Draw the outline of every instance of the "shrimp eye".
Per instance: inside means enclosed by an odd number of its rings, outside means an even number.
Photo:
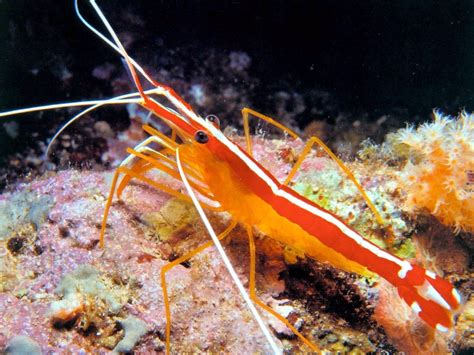
[[[206,117],[206,121],[207,120],[212,123],[218,128],[220,127],[220,122],[219,118],[215,115],[211,114]]]
[[[195,140],[199,143],[204,144],[208,142],[209,138],[207,134],[203,131],[200,131],[200,130],[195,133]]]

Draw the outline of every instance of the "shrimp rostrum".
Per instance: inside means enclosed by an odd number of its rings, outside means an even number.
[[[371,243],[335,215],[295,191],[288,185],[313,143],[321,143],[316,137],[310,141],[284,182],[279,181],[252,156],[247,117],[251,114],[282,129],[294,138],[299,138],[295,133],[272,119],[249,109],[243,110],[247,146],[244,150],[221,131],[218,119],[214,116],[203,118],[194,112],[190,105],[170,88],[155,81],[129,56],[95,2],[91,1],[113,40],[107,38],[82,18],[83,22],[122,56],[128,65],[139,94],[133,100],[170,127],[173,133],[170,138],[148,124],[143,127],[150,136],[133,149],[128,149],[129,155],[116,171],[105,210],[99,244],[103,247],[107,216],[114,196],[120,194],[133,177],[179,198],[194,202],[204,222],[208,221],[202,208],[213,211],[226,211],[231,217],[232,223],[217,239],[223,238],[239,223],[248,233],[250,249],[250,263],[249,294],[253,303],[268,311],[287,325],[314,351],[319,349],[297,331],[287,320],[257,298],[255,290],[255,245],[253,237],[253,228],[277,241],[304,252],[305,256],[329,263],[337,268],[365,275],[374,273],[390,282],[398,291],[399,295],[424,322],[439,332],[448,332],[453,324],[453,315],[460,306],[461,298],[457,290],[448,282],[434,273],[395,256]],[[167,318],[166,341],[168,353],[170,349],[170,312],[166,289],[166,271],[210,246],[210,242],[164,267],[161,273]],[[154,168],[184,182],[186,193],[175,191],[145,173]],[[140,77],[146,79],[155,88],[145,91],[142,86]],[[212,226],[208,225],[209,234],[213,234]]]

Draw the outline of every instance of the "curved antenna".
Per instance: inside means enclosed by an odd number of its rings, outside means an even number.
[[[92,6],[98,15],[112,37],[116,45],[119,49],[120,54],[122,55],[126,62],[132,76],[133,80],[145,103],[147,102],[148,98],[144,93],[142,85],[138,75],[133,65],[130,61],[130,57],[119,39],[117,35],[98,5],[96,4],[95,0],[89,0]]]
[[[176,150],[176,160],[179,172],[183,183],[197,210],[199,215],[214,243],[223,261],[241,295],[244,299],[253,316],[260,327],[273,351],[276,354],[281,354],[282,352],[276,344],[270,332],[260,316],[249,296],[242,284],[219,240],[201,205],[188,181],[188,180],[185,174],[180,160],[179,147]]]
[[[107,100],[107,104],[123,104],[125,101],[116,101],[117,98],[113,98],[104,100],[92,100],[62,103],[53,104],[31,107],[30,108],[18,109],[4,112],[0,112],[0,117],[6,117],[16,115],[41,111],[45,111],[50,110],[64,108],[78,107],[87,106],[98,105]],[[138,92],[133,94],[138,95]],[[133,95],[131,94],[125,94],[128,95]]]
[[[83,24],[112,48],[120,54],[126,61],[139,91],[141,92],[141,85],[136,70],[150,83],[157,88],[161,88],[164,90],[163,95],[181,111],[185,115],[196,121],[200,121],[201,120],[192,109],[190,105],[181,98],[174,90],[167,86],[159,83],[152,79],[136,61],[128,55],[126,51],[112,27],[99,7],[94,0],[90,0],[90,2],[97,14],[115,41],[115,44],[86,20],[79,11],[78,0],[75,0],[75,8],[77,15]],[[142,95],[145,102],[149,99],[146,96]]]
[[[76,13],[81,22],[88,28],[97,36],[100,38],[112,48],[125,58],[128,58],[122,51],[115,43],[110,40],[97,29],[86,20],[82,15],[79,9],[78,0],[74,0],[75,9]],[[133,65],[133,67],[141,73],[145,79],[153,85],[156,85],[156,83],[132,57],[128,57],[129,62]],[[104,20],[100,14],[102,14],[95,1],[91,0],[91,3],[95,10],[99,9],[99,15],[102,21]],[[108,22],[103,22],[106,23],[108,24]],[[120,41],[117,42],[120,43]]]
[[[87,113],[105,105],[117,105],[127,103],[135,103],[140,104],[143,100],[138,98],[133,99],[133,98],[141,95],[136,92],[117,96],[112,98],[100,100],[80,101],[76,102],[55,104],[47,105],[15,110],[6,112],[0,113],[0,117],[5,117],[13,115],[56,109],[86,106],[90,106],[66,122],[55,134],[51,139],[47,147],[44,157],[45,161],[48,158],[53,144],[64,131],[69,126]],[[156,88],[145,91],[146,94],[160,93],[161,90]]]
[[[102,106],[113,104],[135,103],[139,104],[142,102],[142,98],[130,99],[128,98],[141,95],[138,93],[131,93],[122,95],[109,99],[98,101],[92,106],[82,111],[67,121],[55,134],[51,139],[47,147],[44,157],[45,161],[48,158],[54,143],[57,139],[65,130],[68,127],[73,123],[86,114]],[[169,111],[179,116],[179,114],[173,110],[164,106],[157,102],[156,104]],[[151,89],[143,92],[147,94],[157,93],[158,89]],[[153,114],[153,112],[149,112],[147,116],[147,120],[150,120],[150,118]]]
[[[44,157],[45,160],[47,160],[49,156],[52,146],[57,139],[65,130],[68,127],[73,123],[86,114],[102,106],[112,104],[136,103],[140,103],[142,99],[126,99],[126,98],[140,95],[137,93],[133,93],[131,94],[127,94],[115,97],[115,98],[104,100],[82,111],[67,121],[55,134],[51,139],[47,147]]]

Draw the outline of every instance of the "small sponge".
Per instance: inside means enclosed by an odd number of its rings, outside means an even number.
[[[120,321],[120,325],[121,324],[125,332],[123,339],[119,342],[113,350],[113,353],[128,353],[132,351],[139,339],[147,333],[147,328],[145,322],[133,316],[129,316],[125,319]]]

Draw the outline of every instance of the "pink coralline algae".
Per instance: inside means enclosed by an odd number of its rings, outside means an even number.
[[[2,283],[9,286],[0,293],[1,348],[5,347],[8,340],[17,335],[26,335],[38,342],[44,352],[68,350],[77,353],[97,350],[101,352],[112,350],[125,336],[123,322],[132,316],[146,324],[147,331],[140,336],[136,349],[146,352],[163,350],[162,336],[164,327],[164,309],[158,271],[168,262],[158,257],[161,253],[155,241],[148,238],[146,228],[136,224],[141,214],[154,208],[158,210],[170,197],[159,192],[151,192],[149,188],[131,185],[123,195],[128,204],[116,204],[108,220],[109,227],[105,250],[100,250],[97,246],[100,226],[110,173],[80,173],[76,171],[67,171],[22,186],[15,192],[3,195],[3,200],[8,201],[18,194],[27,194],[31,199],[14,209],[29,209],[34,201],[33,195],[52,196],[54,204],[47,213],[47,220],[35,231],[36,237],[15,256],[5,249],[1,262],[7,262],[16,270],[14,283],[8,283],[8,275],[2,275]],[[229,351],[267,351],[266,342],[258,327],[246,310],[233,286],[230,278],[212,249],[203,253],[197,262],[203,266],[202,270],[180,266],[173,269],[168,276],[173,310],[173,349],[192,351],[218,351],[225,344]],[[209,277],[209,266],[213,271]]]

